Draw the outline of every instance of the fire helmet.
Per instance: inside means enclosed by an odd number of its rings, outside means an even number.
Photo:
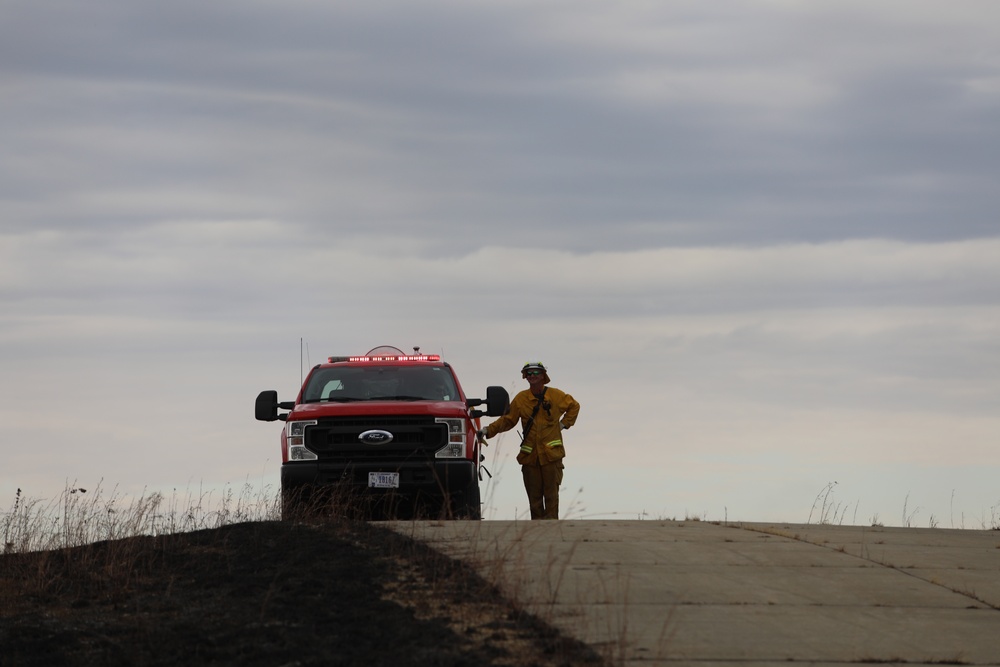
[[[547,369],[543,363],[539,362],[526,362],[521,369],[522,378],[527,378],[527,372],[530,370],[541,371],[544,383],[547,384],[551,381],[547,373]]]

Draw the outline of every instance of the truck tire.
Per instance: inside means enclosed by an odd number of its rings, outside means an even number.
[[[294,486],[281,489],[281,521],[288,521],[302,520],[314,510],[314,505],[316,501],[313,496],[311,487],[307,486]]]
[[[477,480],[473,480],[464,492],[452,499],[452,515],[454,519],[481,520],[481,500],[479,484]]]

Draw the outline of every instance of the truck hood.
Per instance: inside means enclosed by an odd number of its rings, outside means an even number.
[[[384,415],[425,415],[437,417],[469,417],[468,409],[463,402],[451,401],[422,401],[374,401],[305,403],[296,405],[289,415],[288,421],[316,419],[326,417],[338,417]]]

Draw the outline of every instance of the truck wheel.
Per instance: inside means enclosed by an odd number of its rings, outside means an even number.
[[[282,488],[281,493],[281,521],[291,521],[302,518],[306,506],[304,488]]]
[[[453,511],[453,517],[457,519],[477,520],[481,520],[481,500],[479,484],[477,480],[473,480],[462,494],[453,499],[452,507]]]

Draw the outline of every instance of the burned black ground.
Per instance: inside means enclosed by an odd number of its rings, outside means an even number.
[[[519,611],[492,587],[462,565],[381,526],[356,522],[256,522],[188,533],[103,542],[62,550],[0,556],[0,667],[67,665],[316,665],[415,666],[560,665],[601,664],[601,660],[589,647],[560,635],[538,619]]]

